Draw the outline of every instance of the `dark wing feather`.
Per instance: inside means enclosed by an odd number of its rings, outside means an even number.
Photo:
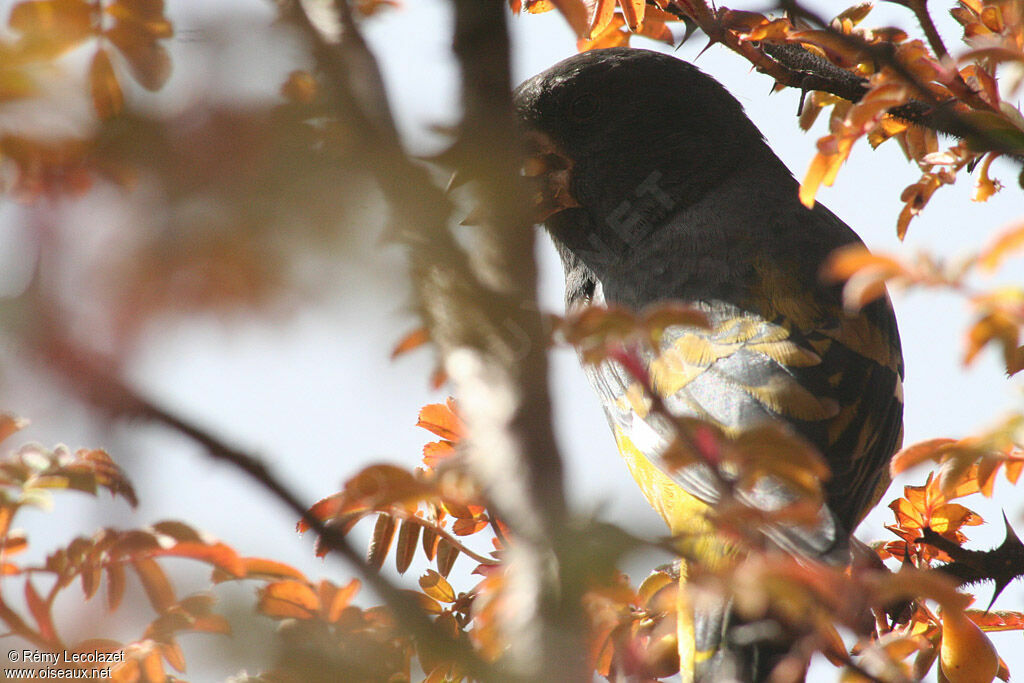
[[[801,331],[783,319],[769,321],[728,303],[703,303],[713,328],[671,327],[664,332],[660,356],[648,351],[643,358],[655,388],[673,414],[704,418],[731,432],[745,429],[767,421],[784,421],[821,451],[834,474],[826,486],[826,502],[835,518],[824,513],[818,528],[774,527],[764,531],[780,548],[803,556],[822,557],[845,548],[845,535],[876,500],[880,483],[887,482],[887,461],[899,443],[902,420],[901,367],[891,310],[886,301],[858,316],[840,314],[831,326]],[[647,413],[639,384],[615,361],[604,361],[587,372],[623,449],[638,451],[687,492],[712,507],[719,500],[716,479],[705,464],[676,469],[665,466],[659,458],[672,437],[671,427],[658,416]],[[793,501],[796,495],[776,483],[765,481],[752,493],[751,502],[765,508],[779,507]]]

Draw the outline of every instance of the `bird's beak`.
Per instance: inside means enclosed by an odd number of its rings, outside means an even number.
[[[527,131],[524,137],[526,151],[521,169],[521,175],[528,180],[531,191],[534,208],[534,222],[543,223],[548,217],[565,209],[581,206],[571,192],[573,161],[549,135],[535,129]]]
[[[535,224],[543,223],[548,217],[565,209],[580,206],[570,191],[571,176],[573,162],[548,135],[536,130],[530,130],[524,136],[524,152],[519,174],[527,181],[534,210],[532,218]],[[470,179],[469,175],[454,171],[444,191],[451,192],[465,185]],[[460,223],[464,225],[475,225],[480,223],[483,213],[478,206]]]

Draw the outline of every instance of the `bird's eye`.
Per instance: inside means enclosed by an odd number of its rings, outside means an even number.
[[[585,94],[578,97],[570,103],[569,112],[570,117],[578,121],[585,121],[592,118],[597,112],[598,108],[598,99],[593,95],[589,94]]]

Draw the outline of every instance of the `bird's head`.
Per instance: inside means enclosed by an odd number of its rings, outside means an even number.
[[[691,65],[669,55],[641,49],[615,48],[578,53],[523,83],[515,92],[515,104],[527,149],[524,173],[537,183],[538,217],[558,239],[578,253],[595,240],[616,250],[642,239],[668,214],[697,201],[739,165],[770,153],[759,131],[744,114],[741,105],[720,84]],[[575,244],[583,237],[588,244]]]

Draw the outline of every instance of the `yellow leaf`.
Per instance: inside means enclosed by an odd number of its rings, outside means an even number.
[[[93,35],[93,8],[91,3],[84,0],[30,0],[16,4],[11,10],[8,20],[8,26],[22,35],[23,39],[36,47],[42,47],[46,53],[56,55],[79,44]]]
[[[991,153],[986,156],[984,161],[981,166],[977,183],[971,201],[984,202],[990,197],[1001,189],[1001,185],[998,180],[994,180],[989,177],[989,169],[992,162],[999,155],[995,153]]]
[[[856,25],[866,17],[873,7],[873,3],[869,2],[862,2],[848,8],[836,16],[833,21],[837,21],[841,23],[846,20],[850,21],[852,25]]]
[[[832,163],[832,156],[819,152],[813,158],[799,190],[799,198],[802,204],[808,208],[813,208],[817,192]]]
[[[947,609],[941,613],[943,626],[939,660],[941,672],[950,683],[990,683],[994,680],[999,669],[999,657],[990,639],[961,610]]]
[[[439,573],[433,570],[428,569],[424,575],[419,580],[419,584],[426,595],[440,602],[447,603],[455,602],[456,595],[454,590],[447,580]]]
[[[968,333],[967,346],[964,361],[965,365],[972,363],[983,347],[993,340],[999,341],[1006,348],[1011,348],[1015,350],[1018,344],[1019,331],[1017,322],[1004,311],[998,310],[987,314],[973,324]]]

